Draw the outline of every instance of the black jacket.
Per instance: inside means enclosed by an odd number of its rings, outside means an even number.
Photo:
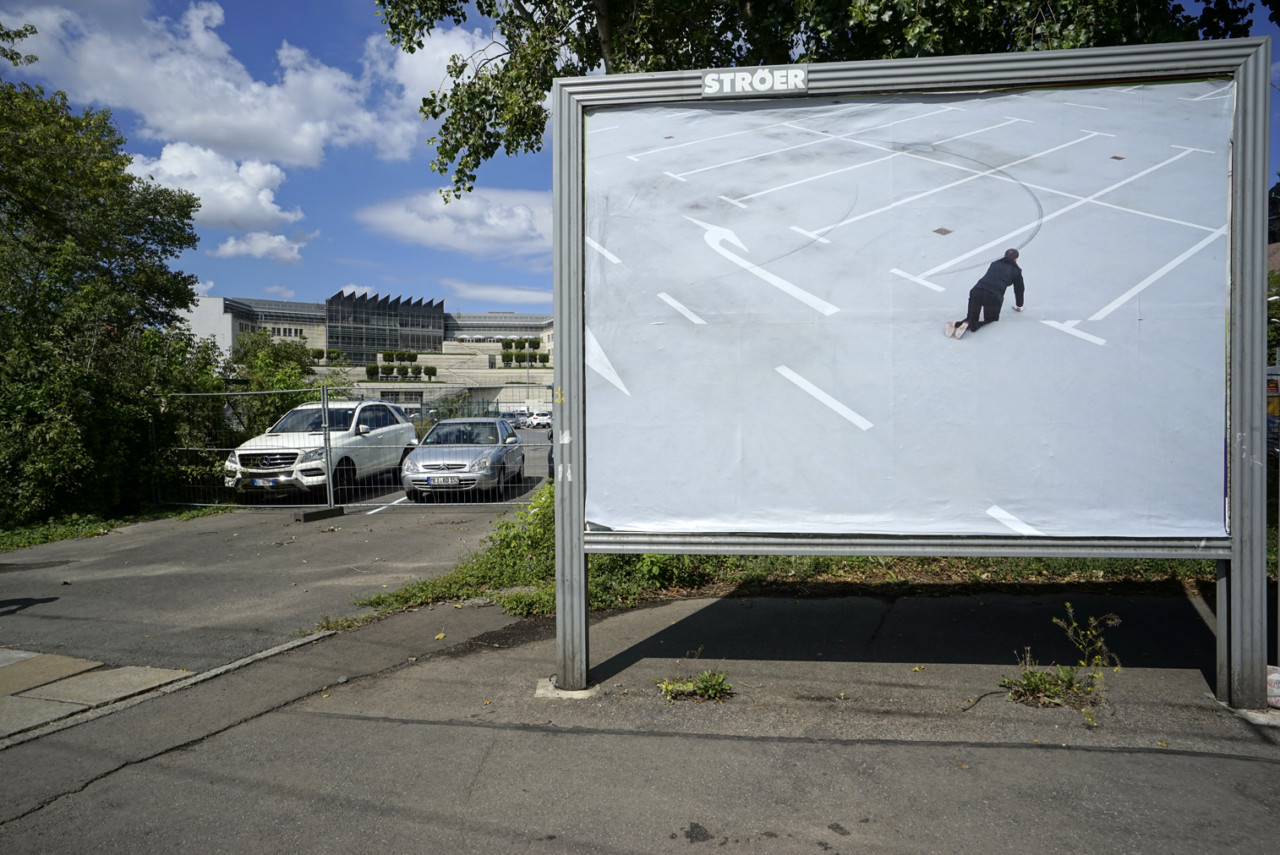
[[[1016,262],[1004,258],[1000,258],[990,264],[989,268],[974,287],[993,293],[1002,300],[1009,285],[1014,285],[1016,306],[1023,306],[1025,288],[1022,272]]]

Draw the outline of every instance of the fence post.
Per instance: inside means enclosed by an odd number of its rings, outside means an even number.
[[[325,468],[327,473],[326,482],[327,508],[331,509],[335,506],[334,473],[332,462],[327,386],[322,384],[321,389],[322,419],[322,427],[324,442],[324,448]]]

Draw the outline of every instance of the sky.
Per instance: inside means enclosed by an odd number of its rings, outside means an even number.
[[[476,192],[445,205],[438,192],[447,180],[429,169],[431,128],[418,114],[421,96],[441,86],[450,54],[470,52],[488,41],[488,33],[470,24],[433,37],[415,56],[390,46],[372,0],[317,0],[253,3],[235,0],[63,0],[39,3],[0,0],[0,22],[11,29],[31,22],[40,32],[18,46],[40,60],[33,65],[4,71],[5,80],[23,80],[66,92],[75,107],[108,108],[125,137],[135,173],[198,194],[202,203],[196,218],[200,247],[179,257],[175,266],[199,278],[199,292],[219,296],[321,302],[340,291],[442,300],[449,312],[505,311],[551,313],[551,149],[513,159],[502,154],[479,171]]]
[[[502,154],[479,169],[474,193],[445,205],[438,192],[447,180],[430,170],[432,127],[417,112],[422,95],[442,85],[449,56],[483,48],[490,36],[478,21],[436,32],[418,54],[408,54],[390,45],[372,0],[218,0],[0,0],[0,21],[8,28],[33,23],[40,32],[18,47],[40,58],[36,65],[5,70],[5,80],[25,80],[65,91],[75,106],[111,109],[137,174],[196,193],[203,202],[195,220],[201,244],[174,265],[198,278],[200,294],[320,302],[341,291],[441,301],[449,312],[505,311],[543,313],[551,312],[551,149],[512,158]],[[1272,106],[1271,174],[1280,168],[1277,107]],[[1263,12],[1255,15],[1259,35],[1280,35]]]

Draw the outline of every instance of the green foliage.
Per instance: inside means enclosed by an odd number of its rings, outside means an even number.
[[[30,64],[38,60],[34,55],[23,55],[14,47],[9,45],[16,45],[22,40],[38,32],[32,24],[27,24],[17,29],[9,29],[0,24],[0,61],[6,62],[15,67]]]
[[[998,685],[1008,690],[1008,699],[1032,706],[1073,706],[1085,713],[1087,725],[1098,726],[1091,713],[1105,702],[1105,671],[1120,671],[1119,659],[1107,648],[1102,629],[1119,625],[1120,619],[1113,614],[1089,618],[1083,627],[1077,622],[1072,605],[1068,601],[1065,605],[1067,618],[1053,618],[1053,622],[1063,629],[1080,654],[1080,659],[1073,665],[1053,664],[1042,669],[1031,655],[1030,648],[1025,648],[1019,659],[1020,673],[1014,677],[1004,677]]]
[[[369,380],[376,380],[379,375],[379,366],[376,364],[367,364],[365,367],[366,378]]]
[[[234,432],[220,444],[233,445],[262,433],[279,419],[284,413],[305,402],[320,400],[321,394],[310,352],[303,342],[292,340],[274,340],[269,330],[262,329],[236,337],[227,376],[235,390],[249,392],[275,392],[279,394],[234,396],[228,400],[230,424]],[[329,398],[336,399],[345,397],[347,390],[342,387],[330,387]]]
[[[125,172],[130,159],[122,150],[124,140],[105,111],[72,112],[65,96],[22,83],[0,82],[0,353],[0,528],[70,513],[108,513],[140,504],[148,498],[155,469],[150,453],[153,430],[174,431],[178,404],[166,410],[162,392],[206,390],[218,384],[217,356],[177,327],[178,312],[193,305],[195,277],[170,269],[169,262],[198,243],[191,221],[199,202],[189,193],[166,189]],[[16,31],[0,27],[0,42],[14,43]]]
[[[472,190],[478,168],[502,150],[510,155],[540,151],[549,116],[546,96],[555,78],[583,76],[600,70],[616,73],[985,53],[1119,45],[1248,35],[1253,0],[1223,0],[1202,4],[1196,16],[1173,0],[839,0],[761,0],[749,3],[697,0],[615,3],[581,0],[483,0],[471,5],[458,0],[375,0],[390,41],[411,54],[424,47],[427,38],[446,21],[458,25],[478,16],[493,33],[493,40],[475,54],[452,56],[444,85],[422,97],[421,115],[439,122],[432,170],[452,178],[445,198]]]
[[[706,670],[692,678],[655,678],[655,683],[664,699],[669,704],[681,699],[693,699],[699,701],[714,701],[720,703],[733,695],[732,687],[724,673]]]
[[[1267,364],[1275,364],[1277,349],[1280,349],[1280,271],[1268,271],[1268,309],[1267,338],[1268,352],[1265,360]]]
[[[401,364],[396,367],[396,375],[402,379],[409,375],[409,366]]]

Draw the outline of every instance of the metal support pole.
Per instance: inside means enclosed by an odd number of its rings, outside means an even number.
[[[1216,586],[1215,628],[1216,642],[1215,695],[1218,700],[1229,704],[1231,695],[1231,649],[1229,628],[1231,623],[1230,594],[1231,562],[1227,559],[1221,559],[1216,562],[1217,573]]]

